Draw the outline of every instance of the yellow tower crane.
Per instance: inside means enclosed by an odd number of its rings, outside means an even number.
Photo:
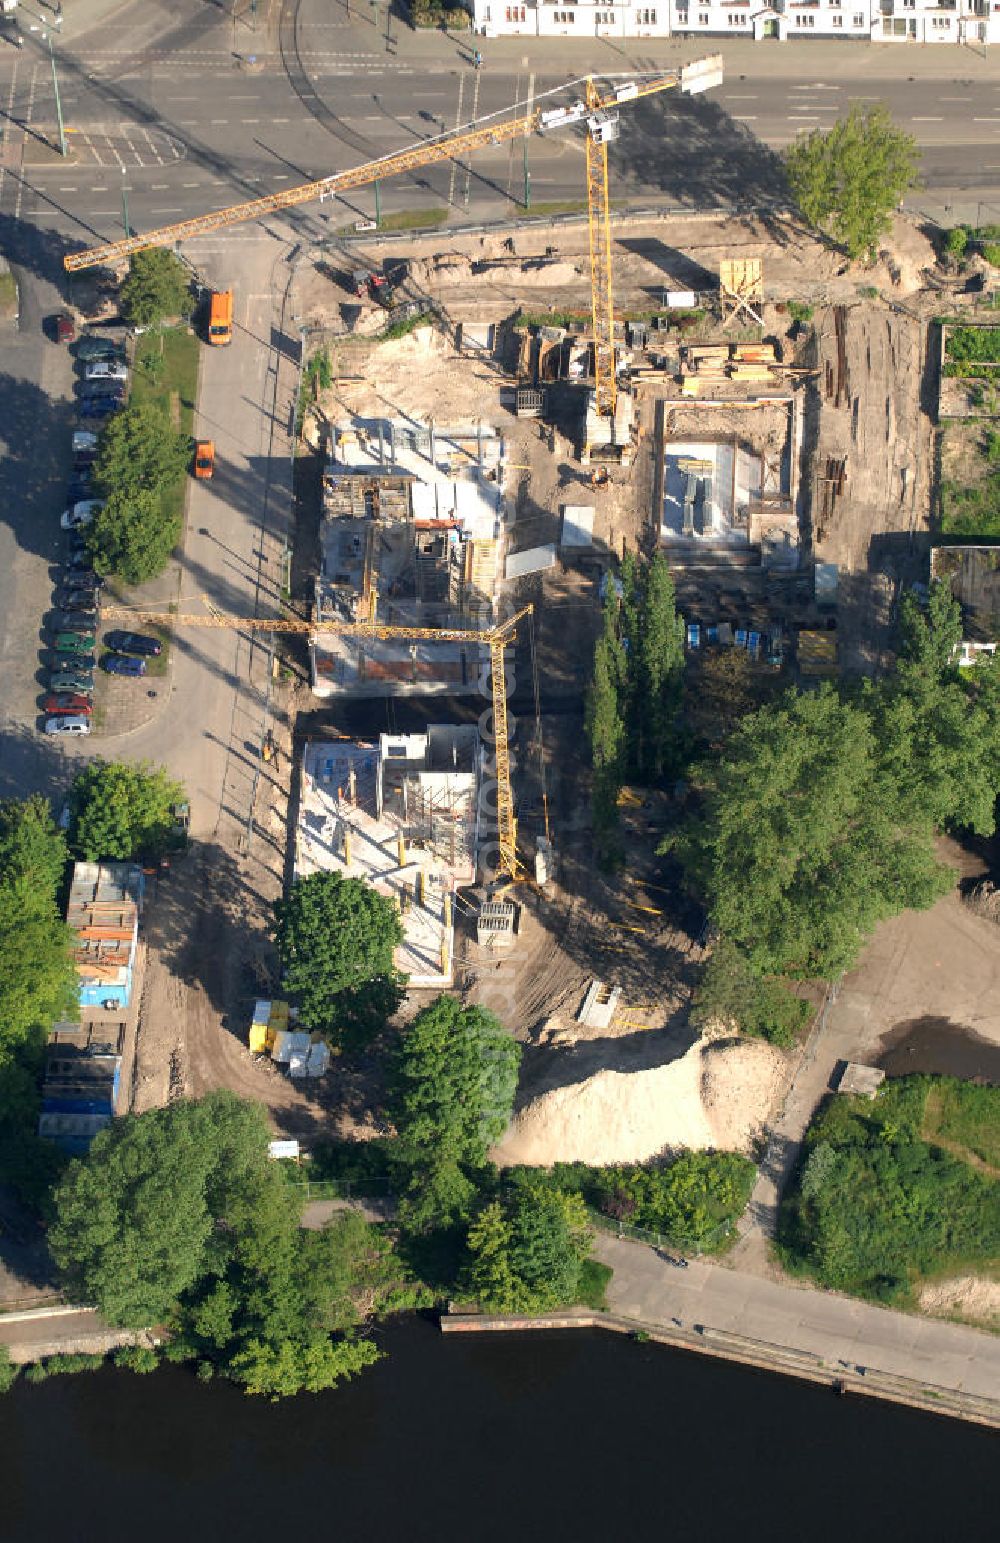
[[[136,251],[157,246],[173,246],[191,238],[380,181],[411,170],[462,157],[479,149],[587,122],[587,184],[595,360],[596,405],[600,417],[614,416],[616,396],[610,212],[607,147],[618,135],[619,106],[677,87],[684,94],[699,94],[723,82],[723,56],[712,54],[659,77],[632,79],[604,92],[587,76],[585,101],[549,110],[540,105],[506,118],[491,118],[476,127],[466,127],[322,179],[64,256],[64,266],[70,272],[120,261]]]
[[[101,622],[111,621],[150,624],[165,628],[196,627],[290,634],[333,634],[383,640],[446,642],[469,642],[489,647],[497,792],[497,837],[500,865],[509,880],[516,881],[526,875],[517,853],[517,833],[510,770],[505,663],[505,649],[516,641],[517,624],[532,615],[533,607],[528,604],[496,628],[479,630],[392,625],[370,622],[334,623],[309,621],[299,618],[235,617],[219,613],[165,613],[121,607],[101,608]]]

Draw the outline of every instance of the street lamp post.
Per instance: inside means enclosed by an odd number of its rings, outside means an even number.
[[[59,141],[58,146],[59,152],[63,157],[67,157],[67,147],[58,81],[51,34],[45,27],[33,25],[28,28],[32,32],[38,32],[42,41],[46,43],[49,51],[51,71],[53,84]],[[57,28],[61,25],[61,15],[54,21]]]
[[[49,51],[58,127],[60,154],[65,158],[67,154],[67,148],[55,60],[53,50],[51,34],[46,34]]]
[[[129,214],[127,196],[126,173],[126,169],[123,165],[122,170],[122,215],[124,232],[127,239],[130,235]]]
[[[523,143],[524,198],[524,204],[525,210],[530,210],[531,204],[531,189],[530,174],[528,156],[528,144],[526,138]]]

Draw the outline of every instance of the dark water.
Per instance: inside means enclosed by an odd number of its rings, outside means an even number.
[[[877,1064],[891,1077],[919,1073],[948,1076],[1000,1085],[1000,1046],[977,1035],[968,1027],[940,1016],[928,1015],[921,1018],[898,1023],[881,1039]]]
[[[837,1397],[828,1391],[600,1333],[443,1338],[434,1327],[412,1322],[384,1335],[389,1359],[347,1388],[274,1406],[247,1399],[225,1384],[201,1385],[184,1370],[169,1368],[145,1379],[109,1370],[16,1389],[0,1402],[0,1538],[9,1543],[227,1539],[242,1543],[354,1539],[411,1543],[613,1543],[629,1539],[772,1539],[966,1542],[997,1538],[1000,1512],[1000,1441],[992,1433],[931,1416]]]

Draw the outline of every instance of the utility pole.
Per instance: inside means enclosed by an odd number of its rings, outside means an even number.
[[[127,239],[130,234],[129,217],[127,196],[126,175],[126,169],[123,165],[122,170],[122,216],[124,231]]]
[[[531,191],[530,174],[528,156],[528,143],[526,138],[523,142],[524,198],[524,204],[525,210],[530,210],[531,204]]]
[[[374,185],[375,207],[375,223],[378,228],[381,224],[381,210],[380,187],[379,179],[374,179]]]

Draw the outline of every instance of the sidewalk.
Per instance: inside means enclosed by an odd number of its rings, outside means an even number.
[[[722,1351],[730,1335],[759,1346],[761,1362],[789,1354],[843,1369],[845,1375],[885,1376],[995,1401],[1000,1393],[1000,1337],[965,1326],[903,1314],[824,1291],[763,1280],[716,1265],[694,1261],[684,1270],[668,1264],[649,1248],[599,1233],[593,1252],[615,1272],[608,1290],[608,1310],[644,1324],[695,1332],[710,1345],[714,1333]]]

